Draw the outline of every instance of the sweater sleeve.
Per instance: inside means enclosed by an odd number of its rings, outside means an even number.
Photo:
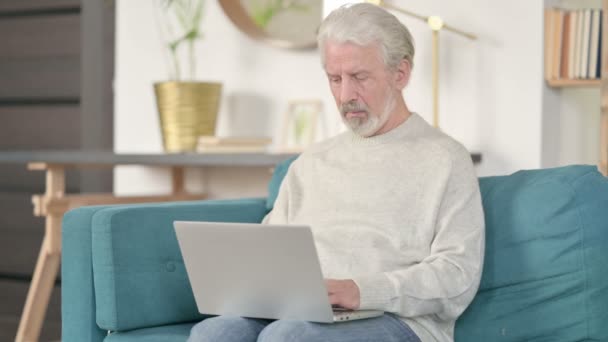
[[[479,286],[484,254],[484,219],[478,182],[469,155],[465,150],[466,156],[459,152],[453,160],[437,213],[435,232],[428,256],[421,261],[406,268],[383,273],[366,275],[353,279],[360,289],[360,309],[377,309],[395,313],[401,316],[406,317],[435,314],[442,319],[456,319],[466,308],[473,298]]]

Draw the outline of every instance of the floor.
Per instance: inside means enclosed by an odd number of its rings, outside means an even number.
[[[24,280],[10,279],[0,279],[0,342],[5,342],[14,341],[29,286],[29,282]],[[56,286],[51,297],[49,308],[41,334],[40,342],[56,341],[60,341],[61,337],[60,302],[60,286]]]

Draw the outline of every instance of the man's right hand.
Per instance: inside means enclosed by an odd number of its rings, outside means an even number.
[[[339,280],[333,279],[325,279],[325,283],[328,293],[330,303],[332,306],[336,306],[347,309],[354,310],[358,309],[360,304],[360,292],[358,287],[354,281],[350,279]]]

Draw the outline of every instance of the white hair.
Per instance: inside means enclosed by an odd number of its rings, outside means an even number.
[[[384,63],[390,70],[395,70],[402,60],[407,60],[412,68],[415,50],[413,39],[408,29],[395,16],[376,5],[365,3],[350,5],[344,5],[330,13],[320,26],[317,39],[323,66],[325,66],[325,43],[329,40],[340,43],[350,42],[361,46],[365,46],[376,43],[380,45]]]

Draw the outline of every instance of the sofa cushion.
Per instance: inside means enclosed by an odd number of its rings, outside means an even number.
[[[98,326],[106,330],[121,331],[200,320],[203,316],[198,313],[173,226],[174,220],[199,221],[260,222],[265,214],[265,199],[224,200],[117,206],[99,211],[92,218],[92,262],[93,266],[96,309],[96,319]]]
[[[278,194],[282,181],[286,174],[291,164],[298,157],[296,156],[288,159],[277,165],[274,171],[271,179],[268,186],[268,195],[266,205],[267,210],[272,210]]]
[[[509,176],[482,178],[480,182],[486,223],[486,246],[484,268],[479,292],[473,302],[457,322],[455,341],[608,341],[608,180],[598,173],[595,166],[571,166],[560,168],[518,172]]]
[[[150,328],[139,329],[130,331],[120,332],[115,332],[108,335],[104,340],[104,342],[128,342],[132,341],[137,342],[185,342],[189,335],[191,328],[196,323],[185,323],[187,324],[168,325]]]

